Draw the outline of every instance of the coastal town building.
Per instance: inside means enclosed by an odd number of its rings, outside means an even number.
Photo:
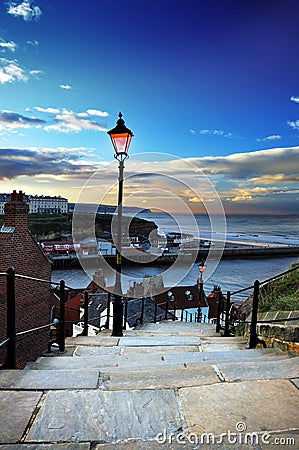
[[[44,326],[50,323],[51,263],[36,242],[28,229],[28,219],[29,205],[24,199],[24,193],[13,191],[8,202],[4,205],[4,222],[0,224],[0,273],[4,273],[11,267],[15,268],[15,273],[27,278],[16,276],[15,286],[16,306],[16,360],[17,368],[23,368],[28,361],[34,361],[46,349],[49,338],[49,328]],[[6,286],[6,276],[0,276],[0,342],[6,339],[7,325],[6,319],[7,313]],[[6,349],[4,345],[0,350],[0,364],[3,364],[6,356]],[[31,278],[46,280],[46,282],[37,281]],[[33,329],[31,333],[18,334]]]
[[[52,196],[24,195],[23,198],[25,203],[27,203],[29,207],[29,214],[64,214],[68,212],[68,201],[66,198],[59,196]],[[0,196],[0,215],[4,215],[4,207],[6,202],[10,201],[10,194],[1,193]]]

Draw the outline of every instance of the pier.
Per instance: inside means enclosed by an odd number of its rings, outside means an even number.
[[[283,257],[299,256],[299,246],[272,246],[249,246],[227,247],[223,250],[222,259],[239,259]],[[140,252],[140,257],[135,251],[133,260],[128,257],[123,256],[123,264],[142,264],[154,266],[155,265],[170,265],[174,263],[178,257],[178,253],[164,254],[153,260],[153,255],[145,252]],[[214,247],[210,249],[206,248],[200,248],[199,250],[181,251],[180,254],[181,261],[187,263],[193,260],[198,261],[202,259],[206,259],[208,255],[219,254],[220,248]],[[80,262],[75,252],[69,255],[52,255],[49,257],[53,264],[53,268],[73,268],[80,267]],[[84,263],[92,267],[99,266],[103,258],[114,268],[116,261],[116,255],[108,256],[93,254],[91,255],[81,256],[82,260],[84,259]]]

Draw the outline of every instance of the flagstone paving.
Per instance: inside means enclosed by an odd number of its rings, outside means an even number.
[[[0,371],[0,450],[174,450],[221,449],[225,450],[269,448],[269,444],[278,448],[299,448],[299,359],[277,349],[248,349],[244,338],[224,338],[215,332],[215,326],[168,321],[155,324],[146,324],[138,330],[127,330],[121,338],[111,337],[107,331],[97,336],[67,338],[67,354],[50,357],[41,357],[35,362],[29,363],[24,370]],[[246,433],[258,441],[244,441]],[[235,432],[238,440],[232,444],[231,438]]]

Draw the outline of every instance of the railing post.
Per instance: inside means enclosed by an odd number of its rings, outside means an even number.
[[[85,291],[84,294],[84,326],[83,331],[81,335],[84,336],[88,336],[88,314],[89,316],[88,307],[88,299],[89,301],[88,291]]]
[[[107,316],[105,325],[105,329],[109,329],[110,316],[111,294],[112,293],[108,292],[107,307]]]
[[[15,339],[16,329],[16,325],[15,318],[16,320],[15,301],[15,271],[13,267],[9,267],[6,273],[7,279],[7,338],[9,338],[7,345],[7,354],[6,359],[4,365],[5,369],[16,369],[16,343]]]
[[[65,350],[65,284],[64,280],[60,280],[60,310],[59,331],[59,337],[58,341],[59,347],[59,352],[64,354]]]
[[[127,319],[128,315],[128,300],[126,299],[124,303],[124,315],[123,330],[126,330]]]
[[[254,283],[253,299],[252,310],[252,314],[250,328],[250,334],[249,347],[250,349],[255,348],[259,340],[257,336],[256,326],[257,326],[258,303],[259,299],[259,289],[260,283],[257,279]]]
[[[230,310],[231,304],[230,300],[231,296],[231,292],[229,291],[227,291],[226,307],[225,316],[225,323],[224,336],[226,337],[230,336],[229,326],[230,322]]]
[[[140,324],[143,324],[144,318],[144,312],[145,300],[143,296],[142,300],[141,307]]]
[[[166,301],[166,307],[165,316],[165,320],[167,320],[168,316],[168,307],[169,309],[168,301]]]
[[[158,322],[157,321],[157,310],[158,306],[155,300],[154,311],[154,323]]]
[[[216,326],[216,330],[217,334],[219,331],[220,333],[221,327],[222,329],[220,319],[223,302],[223,298],[221,290],[218,288],[214,290],[215,295],[215,299],[217,303],[217,313]]]
[[[173,313],[173,321],[177,320],[176,319],[176,306],[174,306]]]

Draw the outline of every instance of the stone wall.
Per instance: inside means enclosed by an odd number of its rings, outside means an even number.
[[[263,323],[257,323],[257,331],[258,337],[266,342],[267,347],[274,347],[279,348],[284,351],[293,352],[299,354],[299,320],[284,321],[285,318],[291,319],[299,318],[299,311],[268,311],[270,312],[258,313],[258,321],[263,321]],[[249,329],[250,325],[248,325],[245,333],[245,337],[249,338]],[[267,320],[276,320],[282,318],[281,322],[267,322]],[[251,321],[251,315],[246,319]]]

